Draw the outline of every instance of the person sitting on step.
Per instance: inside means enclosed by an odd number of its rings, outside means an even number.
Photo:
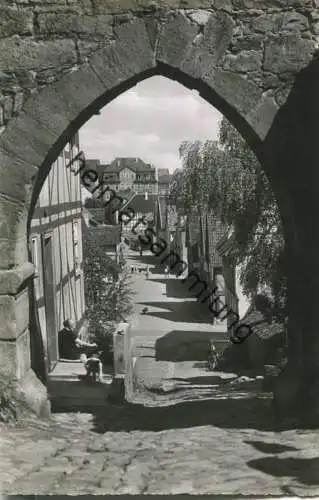
[[[92,354],[92,349],[96,350],[97,344],[95,343],[86,342],[79,338],[78,333],[76,333],[74,323],[70,319],[66,319],[63,323],[63,329],[59,332],[58,336],[59,354],[59,359],[72,360],[78,360],[83,352],[87,355]]]

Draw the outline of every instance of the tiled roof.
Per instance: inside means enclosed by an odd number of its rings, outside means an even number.
[[[101,166],[100,161],[99,159],[85,159],[85,162],[86,170],[92,170],[97,171],[100,167]]]
[[[121,240],[121,230],[120,226],[112,226],[103,225],[96,227],[89,227],[87,233],[89,241],[90,241],[99,246],[115,246],[119,244]]]
[[[134,191],[132,189],[128,189],[126,190],[120,190],[116,191],[117,196],[121,197],[128,200],[134,195]]]
[[[261,340],[266,340],[275,336],[283,333],[283,325],[275,322],[269,324],[262,313],[252,306],[238,324],[238,326],[245,324],[250,326],[254,334],[258,336]]]
[[[129,207],[134,210],[135,213],[146,213],[153,212],[155,211],[157,195],[151,194],[148,195],[148,199],[146,200],[144,194],[135,194],[135,196],[130,199],[125,206],[124,204],[122,208],[124,210]]]
[[[90,210],[89,211],[93,218],[99,222],[103,223],[105,219],[105,209],[103,208],[90,208]]]
[[[126,167],[129,168],[135,172],[149,172],[151,171],[155,172],[155,168],[149,164],[145,163],[144,161],[139,158],[131,157],[124,157],[120,158],[117,158],[107,165],[102,166],[104,171],[109,173],[114,172],[118,172]]]
[[[158,174],[158,183],[161,184],[169,184],[170,180],[170,177],[169,170],[165,168],[160,168],[157,170]]]

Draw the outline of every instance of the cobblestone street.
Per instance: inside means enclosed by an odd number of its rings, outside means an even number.
[[[192,494],[300,495],[319,496],[319,437],[316,431],[287,430],[275,433],[271,416],[269,395],[262,392],[260,379],[238,379],[234,373],[208,372],[204,361],[191,361],[178,332],[188,332],[186,337],[192,339],[195,331],[204,336],[210,331],[219,332],[195,313],[196,305],[188,300],[186,310],[182,298],[170,297],[163,277],[153,274],[148,282],[140,274],[133,278],[136,304],[133,317],[133,353],[139,386],[133,403],[118,406],[110,404],[103,414],[56,413],[50,421],[26,421],[17,427],[1,425],[0,443],[1,465],[0,479],[3,493],[50,494]],[[149,311],[141,317],[139,312],[148,303]]]
[[[278,433],[259,429],[258,419],[263,406],[259,403],[259,411],[255,411],[255,423],[244,424],[229,413],[223,422],[221,416],[211,414],[216,408],[212,405],[202,404],[197,408],[184,405],[172,408],[141,409],[132,405],[126,408],[110,408],[108,415],[99,416],[63,414],[55,415],[51,423],[34,423],[18,428],[1,428],[1,480],[3,493],[46,494],[127,494],[151,493],[164,494],[184,493],[274,494],[319,495],[319,479],[318,436],[315,432],[294,430]],[[241,411],[240,405],[223,405],[219,409],[227,412]],[[250,405],[250,411],[254,411],[254,405]]]

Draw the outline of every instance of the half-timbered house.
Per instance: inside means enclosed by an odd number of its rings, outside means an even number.
[[[64,319],[70,319],[75,323],[77,332],[81,335],[86,331],[84,316],[86,307],[85,303],[84,286],[82,244],[82,214],[81,183],[80,176],[75,175],[66,165],[79,153],[79,142],[78,134],[66,146],[53,164],[40,192],[30,225],[30,245],[33,262],[36,268],[36,272],[34,280],[34,290],[36,304],[48,373],[53,369],[59,358],[58,349],[58,332],[62,327]]]

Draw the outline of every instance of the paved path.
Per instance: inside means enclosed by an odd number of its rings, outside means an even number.
[[[319,495],[319,479],[318,434],[310,431],[289,431],[276,433],[262,429],[262,425],[255,418],[255,423],[245,422],[240,416],[226,414],[236,411],[235,407],[223,408],[224,420],[216,407],[215,416],[210,413],[215,410],[203,404],[194,411],[191,406],[168,408],[142,409],[131,407],[126,409],[112,407],[106,417],[60,414],[49,424],[36,422],[17,429],[0,426],[1,460],[0,481],[3,493],[10,494],[171,494],[182,493],[186,494],[281,495]]]
[[[128,267],[137,266],[142,269],[149,263],[150,276],[147,280],[144,272],[132,274],[132,286],[134,290],[135,305],[131,319],[132,355],[136,358],[135,371],[140,384],[145,388],[157,388],[164,384],[172,386],[172,380],[185,376],[191,370],[197,373],[193,376],[207,375],[206,369],[194,368],[194,362],[207,359],[209,338],[215,339],[216,345],[224,345],[227,340],[226,325],[214,326],[211,321],[211,314],[206,304],[200,304],[188,289],[187,284],[171,276],[166,276],[154,267],[154,258],[150,252],[146,253],[141,257],[130,254],[128,260]],[[148,307],[147,314],[140,314],[144,307]],[[185,365],[184,361],[193,361]],[[144,397],[144,404],[148,403]]]
[[[168,277],[161,273],[157,272],[152,261],[152,256],[150,252],[141,257],[129,254],[128,259],[128,269],[133,265],[144,268],[149,261],[150,263],[150,276],[147,280],[144,272],[131,275],[132,284],[134,291],[134,301],[133,314],[131,318],[132,324],[133,335],[157,337],[166,335],[172,331],[185,332],[183,331],[209,332],[226,337],[226,327],[221,325],[217,326],[212,325],[210,321],[211,314],[206,304],[200,305],[188,287],[187,283],[183,283],[172,275]],[[140,313],[144,307],[148,308],[147,314],[141,315]]]
[[[212,329],[210,325],[199,318],[193,324],[190,301],[184,310],[181,301],[168,297],[158,298],[158,290],[165,292],[164,283],[145,283],[143,278],[136,277],[137,300],[141,302],[149,302],[150,313],[164,313],[157,323],[153,314],[139,316],[141,303],[135,309],[135,321],[133,330],[135,355],[140,358],[139,373],[145,388],[137,396],[135,404],[108,407],[104,414],[55,414],[50,421],[25,421],[17,427],[0,424],[0,483],[3,493],[43,494],[179,494],[280,495],[319,496],[319,435],[317,431],[288,430],[284,432],[274,432],[267,395],[262,393],[259,380],[236,379],[235,374],[207,373],[204,362],[181,359],[187,357],[187,349],[180,351],[180,333],[172,337],[171,331],[184,332],[186,338],[194,330],[202,336]],[[178,355],[179,359],[168,360],[163,358]]]

